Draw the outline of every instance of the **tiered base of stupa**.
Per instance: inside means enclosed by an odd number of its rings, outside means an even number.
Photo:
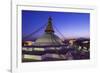
[[[63,49],[61,49],[52,47],[50,48],[34,48],[26,51],[24,48],[23,52],[22,61],[25,62],[29,62],[33,61],[31,62],[38,61],[55,61],[58,60],[56,61],[60,60],[64,60],[73,59],[73,58],[70,54],[70,56],[66,54],[67,52],[67,50]]]

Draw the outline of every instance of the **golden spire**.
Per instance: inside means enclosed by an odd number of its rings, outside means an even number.
[[[45,32],[49,33],[53,33],[54,32],[52,24],[52,18],[50,16],[48,20],[48,25],[46,27]]]

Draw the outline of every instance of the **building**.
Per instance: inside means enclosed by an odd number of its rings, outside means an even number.
[[[24,46],[23,49],[23,53],[22,51],[23,56],[22,59],[23,57],[22,61],[24,62],[33,61],[47,61],[62,60],[72,60],[73,58],[73,57],[69,51],[67,54],[68,48],[67,50],[67,45],[65,45],[61,39],[56,35],[52,25],[52,21],[51,17],[49,17],[47,25],[43,34],[43,35],[36,39],[36,40],[33,44],[32,46]]]

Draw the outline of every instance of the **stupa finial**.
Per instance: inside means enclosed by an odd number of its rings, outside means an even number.
[[[49,33],[53,33],[54,32],[52,24],[52,18],[50,16],[48,19],[48,26],[47,24],[45,32]]]

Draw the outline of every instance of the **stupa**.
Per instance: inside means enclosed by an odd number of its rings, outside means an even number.
[[[50,16],[48,19],[48,23],[45,30],[43,35],[41,37],[37,38],[37,39],[34,44],[36,46],[53,46],[62,45],[63,44],[61,39],[56,35],[55,36],[55,32],[53,28],[52,22],[52,18]]]

